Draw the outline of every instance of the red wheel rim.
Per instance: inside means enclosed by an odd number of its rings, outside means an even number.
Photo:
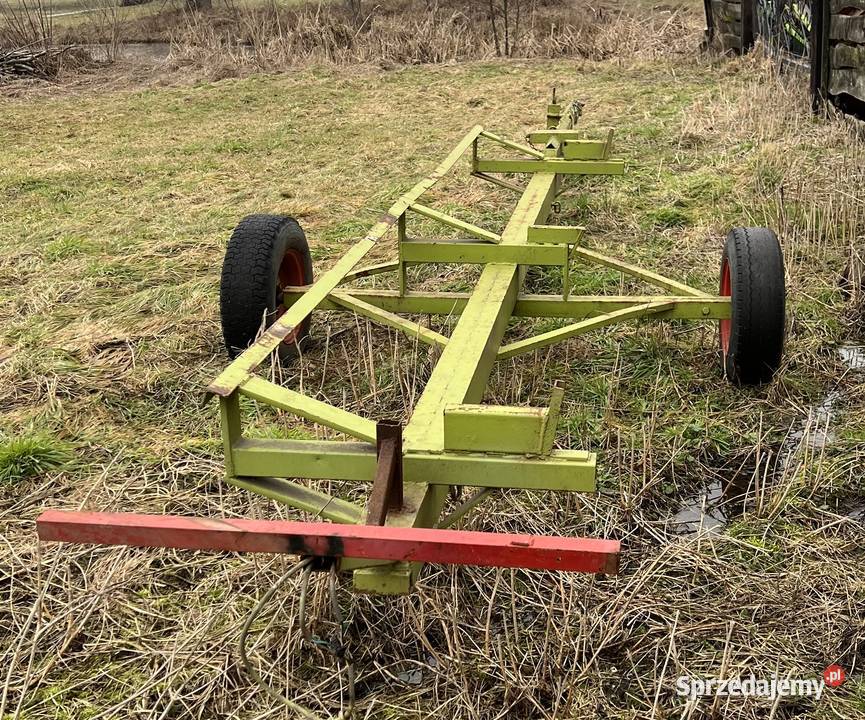
[[[726,356],[729,349],[731,330],[731,319],[723,319],[719,321],[719,328],[720,342],[722,353]],[[720,296],[731,297],[732,292],[729,262],[725,259],[722,266],[720,285]]]
[[[287,309],[282,300],[283,289],[288,286],[298,286],[305,285],[304,269],[301,254],[295,250],[289,249],[283,257],[278,272],[276,294],[278,304],[275,313],[275,319],[281,317]],[[283,343],[293,345],[296,341],[302,329],[304,323],[296,327],[284,338]]]

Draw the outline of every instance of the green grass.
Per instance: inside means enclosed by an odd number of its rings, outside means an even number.
[[[70,461],[71,455],[68,444],[45,435],[34,435],[0,441],[0,485],[14,485],[22,481],[41,476],[61,469]]]

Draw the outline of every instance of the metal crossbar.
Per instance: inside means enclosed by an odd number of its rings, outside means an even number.
[[[513,567],[615,574],[618,568],[619,541],[610,540],[504,534],[424,528],[381,527],[374,525],[349,525],[245,519],[221,519],[126,513],[95,513],[48,510],[37,519],[38,536],[43,540],[131,546],[245,552],[280,553],[336,559],[350,557],[372,560],[426,562],[501,567]]]

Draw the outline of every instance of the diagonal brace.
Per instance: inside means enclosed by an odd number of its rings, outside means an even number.
[[[387,261],[378,264],[367,266],[353,270],[345,274],[343,278],[343,282],[349,282],[357,279],[394,271],[399,269],[399,261]]]
[[[254,478],[243,478],[227,477],[226,482],[230,485],[247,490],[280,503],[302,510],[318,517],[346,524],[356,524],[362,522],[363,516],[362,508],[356,504],[286,479],[270,477]]]
[[[614,258],[609,257],[583,247],[576,247],[573,251],[573,255],[620,271],[626,274],[640,279],[648,283],[683,295],[695,297],[710,297],[708,294],[684,284],[666,277],[659,274]]]
[[[415,212],[423,216],[441,223],[450,227],[464,231],[473,236],[492,243],[497,243],[501,242],[501,236],[497,234],[437,210],[416,202],[411,204],[410,209]]]
[[[395,314],[358,299],[347,293],[334,294],[329,297],[336,304],[354,311],[358,314],[406,333],[410,337],[415,338],[429,345],[444,347],[449,342],[447,337],[433,330]]]
[[[529,146],[514,142],[499,136],[491,132],[485,130],[480,133],[480,137],[488,139],[500,145],[534,157],[539,159],[544,157],[544,153]]]
[[[511,343],[501,347],[497,354],[497,360],[506,359],[542,348],[595,329],[628,319],[650,315],[670,309],[675,303],[667,301],[660,301],[636,306],[601,315],[529,338]]]
[[[340,431],[359,439],[373,442],[376,436],[375,423],[350,412],[251,375],[240,385],[239,393],[255,400],[292,413],[311,421]]]
[[[471,172],[472,176],[486,181],[521,194],[525,191],[525,187],[505,179],[479,172]]]

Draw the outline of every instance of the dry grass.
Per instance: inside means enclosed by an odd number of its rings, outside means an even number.
[[[650,11],[641,3],[624,9],[616,4],[570,0],[566,2],[511,0],[507,24],[501,12],[502,2],[491,23],[490,5],[449,0],[390,0],[366,6],[360,14],[337,2],[262,3],[239,4],[229,0],[204,13],[190,13],[172,1],[145,10],[120,8],[105,0],[70,22],[53,19],[53,7],[39,2],[0,6],[0,48],[28,48],[38,45],[55,61],[30,74],[55,79],[65,70],[76,71],[92,66],[87,54],[114,62],[128,43],[160,43],[170,45],[169,69],[205,74],[212,79],[321,64],[349,65],[376,64],[388,69],[403,64],[446,63],[499,57],[570,57],[600,60],[616,58],[646,59],[691,53],[694,27],[702,21],[696,9],[687,3],[659,13]]]
[[[286,518],[286,509],[224,486],[215,408],[200,405],[200,390],[222,364],[215,293],[223,242],[240,215],[262,209],[296,214],[307,229],[318,268],[328,266],[398,192],[442,156],[466,126],[478,121],[514,137],[538,122],[553,77],[563,96],[586,99],[588,132],[616,125],[621,154],[634,160],[626,179],[587,180],[564,195],[563,221],[587,223],[591,245],[676,273],[707,289],[715,286],[721,239],[728,226],[744,222],[775,225],[782,236],[789,269],[789,350],[781,378],[764,391],[740,391],[720,381],[710,325],[637,325],[611,329],[495,368],[486,400],[542,404],[554,379],[570,381],[558,443],[600,451],[598,496],[506,492],[478,508],[467,528],[619,537],[625,546],[622,574],[608,579],[552,573],[428,567],[410,598],[369,598],[340,592],[356,664],[359,718],[551,718],[609,717],[859,718],[865,705],[861,674],[865,637],[862,525],[852,514],[865,500],[860,468],[865,454],[865,399],[860,378],[837,359],[837,343],[860,339],[836,282],[850,247],[862,244],[861,184],[862,132],[851,120],[811,120],[801,85],[779,80],[760,58],[712,63],[674,54],[665,57],[573,62],[500,62],[382,71],[314,67],[283,76],[117,92],[93,91],[9,100],[0,188],[6,212],[0,218],[0,428],[7,438],[56,438],[64,461],[0,486],[0,598],[1,718],[290,718],[240,671],[234,645],[242,618],[288,565],[289,559],[140,550],[37,545],[32,521],[43,506]],[[408,413],[436,359],[403,338],[350,316],[322,314],[315,319],[319,341],[285,381],[372,417]],[[255,651],[273,684],[320,712],[337,712],[346,687],[327,656],[300,646],[296,583],[290,583],[257,627]],[[817,675],[832,661],[846,667],[850,680],[818,701],[740,701],[692,706],[674,694],[677,675]],[[669,520],[713,479],[745,489],[744,512],[713,533],[681,535]],[[437,187],[431,202],[495,229],[508,216],[510,194],[450,178]],[[262,436],[317,437],[322,429],[248,408],[248,420]],[[310,612],[321,635],[330,632],[324,579],[313,584]],[[577,270],[578,291],[618,290],[620,277]],[[470,286],[472,273],[452,270],[444,278],[448,290]],[[811,430],[829,422],[833,442],[816,448]],[[830,390],[838,394],[832,418],[814,410]],[[412,278],[418,286],[443,287],[428,273]],[[339,494],[361,499],[363,487],[339,487]],[[542,289],[550,279],[534,274],[529,282]]]
[[[59,26],[55,32],[62,43],[82,45],[107,44],[111,58],[122,43],[170,43],[172,67],[207,69],[214,78],[251,71],[292,68],[308,64],[423,64],[494,58],[503,55],[513,57],[569,57],[599,59],[618,57],[650,58],[691,52],[692,26],[700,21],[698,9],[691,2],[679,3],[671,11],[652,12],[641,2],[623,9],[618,3],[590,3],[586,1],[512,0],[506,25],[498,2],[493,24],[488,3],[468,3],[457,0],[391,0],[365,5],[359,15],[340,2],[238,3],[228,0],[207,13],[188,13],[177,2],[169,2],[130,14],[107,5]]]
[[[519,24],[510,19],[512,38],[505,50],[502,28],[491,24],[486,3],[442,2],[382,2],[358,20],[340,4],[305,5],[295,9],[269,7],[231,8],[223,15],[187,18],[170,33],[175,63],[208,66],[229,64],[267,69],[290,67],[312,62],[344,64],[371,63],[421,64],[492,58],[502,54],[523,57],[553,57],[568,56],[598,59],[614,57],[655,57],[685,50],[690,39],[681,10],[662,16],[608,9],[585,2],[522,2],[524,15]]]

